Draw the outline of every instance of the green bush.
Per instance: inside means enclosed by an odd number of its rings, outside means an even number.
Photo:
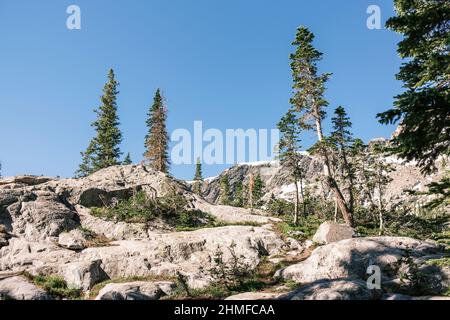
[[[68,288],[66,281],[62,278],[58,276],[28,276],[37,286],[41,287],[53,296],[63,299],[73,299],[71,300],[79,299],[81,295],[81,291],[77,289],[72,289]]]
[[[181,229],[194,229],[203,226],[208,225],[212,219],[211,215],[198,210],[190,210],[186,209],[187,201],[184,196],[176,193],[172,193],[163,197],[155,198],[149,197],[144,191],[140,191],[129,199],[120,201],[113,207],[91,208],[93,215],[111,220],[125,221],[131,223],[145,223],[150,222],[156,219],[161,219],[168,223]]]

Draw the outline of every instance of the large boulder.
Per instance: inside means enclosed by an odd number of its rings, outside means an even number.
[[[226,298],[225,300],[238,301],[247,301],[266,300],[278,300],[284,295],[283,293],[263,292],[247,292],[245,293],[237,294]]]
[[[108,278],[105,272],[101,268],[101,260],[95,260],[93,261],[88,261],[74,262],[62,265],[59,268],[59,272],[63,277],[67,284],[69,288],[74,289],[82,289],[83,291],[87,291],[91,289],[94,285]]]
[[[86,249],[87,244],[87,240],[85,235],[82,231],[78,229],[71,230],[73,231],[60,233],[58,239],[58,244],[63,247],[70,250],[76,250],[74,251]]]
[[[371,265],[376,265],[380,267],[383,279],[387,279],[396,278],[400,266],[399,262],[405,255],[405,250],[409,250],[413,256],[417,257],[426,256],[437,252],[441,252],[441,248],[434,244],[409,238],[385,237],[374,237],[370,238],[355,238],[332,243],[318,248],[314,250],[309,258],[302,262],[277,271],[275,276],[296,281],[300,283],[309,283],[320,280],[332,280],[345,278],[364,279],[367,277],[367,268]]]
[[[29,282],[28,280],[21,276],[15,276],[4,279],[0,279],[0,297],[5,297],[9,299],[18,300],[52,300],[52,297],[44,290]]]
[[[133,282],[129,283],[112,283],[108,284],[102,289],[100,291],[95,300],[157,300],[165,294],[158,285],[152,282]]]
[[[313,238],[313,242],[321,244],[327,244],[347,239],[351,239],[354,235],[354,229],[346,224],[340,224],[333,222],[325,222],[320,225]]]
[[[305,286],[298,290],[290,293],[282,297],[282,299],[295,300],[372,300],[379,297],[379,292],[374,290],[369,290],[365,281],[357,280],[321,280],[323,281],[318,281]]]

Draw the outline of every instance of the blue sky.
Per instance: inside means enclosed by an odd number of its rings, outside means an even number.
[[[80,151],[84,150],[93,134],[90,124],[95,118],[93,109],[97,107],[108,68],[115,68],[121,91],[118,101],[121,126],[124,136],[122,151],[130,152],[135,163],[140,161],[144,150],[143,140],[146,133],[145,118],[156,88],[160,87],[166,96],[169,112],[169,133],[178,128],[192,129],[194,120],[202,120],[204,128],[258,128],[271,129],[287,109],[291,90],[289,55],[297,26],[306,25],[316,34],[316,46],[325,54],[320,70],[334,73],[325,96],[330,102],[330,112],[340,104],[346,107],[353,121],[355,135],[366,140],[381,136],[389,137],[394,128],[383,126],[376,121],[376,114],[392,106],[393,98],[401,89],[401,84],[394,78],[401,62],[396,52],[396,45],[401,37],[387,30],[370,30],[366,27],[367,7],[372,4],[380,5],[383,22],[394,13],[392,0],[307,1],[293,0],[136,0],[132,1],[118,0],[46,0],[40,1],[0,0],[0,160],[3,165],[2,175],[33,174],[72,176],[80,161]],[[66,29],[67,8],[71,3],[81,7],[82,30]],[[181,165],[170,168],[177,178],[190,179],[194,171],[194,165]],[[203,167],[205,177],[216,175],[227,166],[216,165]],[[305,145],[311,143],[313,135],[304,135]],[[328,119],[324,128],[330,128]]]

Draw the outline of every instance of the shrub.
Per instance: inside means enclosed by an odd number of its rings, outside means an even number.
[[[230,292],[234,290],[237,287],[242,287],[246,278],[250,277],[252,275],[251,266],[245,262],[245,257],[242,255],[238,256],[235,250],[236,244],[232,242],[228,249],[231,256],[229,260],[225,261],[224,256],[224,252],[218,246],[213,258],[214,266],[210,269],[208,271],[210,275],[218,286],[224,288]]]
[[[190,210],[186,209],[187,201],[184,196],[173,192],[171,194],[157,198],[153,198],[147,195],[144,191],[139,191],[131,199],[119,201],[114,207],[91,208],[93,215],[111,220],[125,221],[131,223],[147,223],[157,219],[161,219],[170,224],[177,227],[181,230],[185,229],[187,230],[207,225],[214,219],[208,214],[198,210]]]
[[[26,275],[30,280],[38,286],[41,287],[53,296],[63,299],[79,299],[81,295],[81,291],[78,289],[72,289],[68,288],[66,281],[62,278],[58,276],[34,276]]]

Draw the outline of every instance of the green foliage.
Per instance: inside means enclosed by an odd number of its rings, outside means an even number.
[[[92,124],[96,131],[96,135],[91,141],[86,151],[82,153],[82,162],[76,174],[79,177],[83,177],[101,169],[120,164],[119,160],[121,153],[119,146],[122,140],[122,134],[119,128],[119,119],[117,113],[117,105],[116,101],[118,92],[117,88],[119,84],[115,79],[114,71],[110,68],[108,75],[108,82],[104,85],[103,94],[101,98],[102,105],[95,111],[97,118]]]
[[[246,278],[250,276],[252,272],[249,264],[245,262],[245,257],[241,255],[240,257],[235,251],[236,245],[234,242],[227,248],[231,257],[227,260],[224,259],[224,253],[220,247],[218,247],[214,255],[213,260],[214,264],[212,268],[208,270],[208,272],[218,286],[226,288],[229,291],[231,291],[238,286],[242,286]]]
[[[154,98],[153,104],[150,108],[146,122],[148,128],[148,132],[145,138],[145,151],[144,155],[147,160],[149,160],[153,168],[158,171],[166,173],[168,172],[170,165],[168,153],[168,148],[169,138],[166,125],[167,117],[167,109],[164,104],[160,89],[157,89]]]
[[[222,175],[222,176],[220,179],[220,190],[219,203],[223,205],[229,205],[232,203],[231,198],[230,187],[229,183],[228,178],[226,175]]]
[[[277,199],[272,195],[271,199],[267,205],[267,209],[266,210],[270,213],[277,216],[286,216],[291,215],[294,211],[294,207],[295,205],[291,202],[281,199]]]
[[[93,215],[111,220],[146,223],[157,219],[161,219],[174,226],[180,229],[190,229],[208,225],[212,219],[211,216],[198,210],[186,210],[187,202],[184,196],[173,192],[165,196],[158,198],[152,198],[143,191],[139,191],[134,196],[127,200],[120,201],[115,207],[91,208]]]
[[[447,131],[450,126],[450,27],[450,2],[437,0],[394,0],[397,16],[389,19],[386,24],[388,28],[404,35],[403,39],[398,45],[398,54],[407,61],[401,67],[396,79],[403,81],[405,89],[403,93],[398,95],[392,109],[378,115],[381,123],[390,124],[400,121],[401,126],[399,134],[394,138],[391,151],[408,160],[416,160],[423,171],[428,173],[434,169],[436,159],[441,155],[450,155],[450,136]]]
[[[264,183],[262,179],[260,174],[257,174],[254,180],[254,183],[252,192],[253,206],[257,208],[261,206],[261,199],[264,193],[265,184]]]
[[[294,238],[301,241],[311,239],[319,227],[325,220],[319,218],[315,216],[310,215],[310,216],[300,218],[297,224],[294,224],[291,216],[287,216],[283,217],[284,222],[278,223],[275,227],[278,232],[284,236]]]
[[[197,159],[195,175],[194,177],[193,192],[197,194],[201,195],[201,187],[203,180],[202,171],[202,167],[201,163],[200,158]]]
[[[81,291],[77,289],[72,289],[68,288],[66,281],[62,278],[58,276],[34,276],[27,275],[29,279],[37,285],[37,286],[41,287],[53,296],[63,299],[72,299],[70,300],[80,299]]]
[[[432,259],[427,261],[428,264],[431,265],[435,265],[441,267],[450,267],[450,257],[443,257],[445,258],[437,259]]]
[[[123,165],[128,165],[132,164],[131,156],[130,153],[127,153],[127,154],[123,162]]]
[[[428,276],[420,270],[417,264],[415,263],[413,258],[409,249],[403,250],[403,256],[400,263],[404,263],[407,267],[406,271],[400,274],[400,280],[408,286],[409,288],[408,292],[414,296],[421,296],[428,295],[433,293],[430,287],[430,280]]]

